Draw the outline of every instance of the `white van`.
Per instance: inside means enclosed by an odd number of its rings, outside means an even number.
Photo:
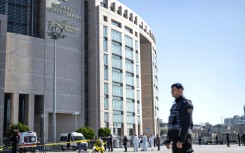
[[[36,146],[37,140],[37,136],[36,132],[34,132],[28,131],[30,132],[21,132],[20,134],[19,147],[20,145],[20,152],[24,152],[26,151],[33,150]],[[22,146],[25,148],[21,148]],[[31,147],[28,147],[29,146]]]
[[[61,145],[61,149],[64,151],[66,149],[73,149],[71,150],[75,151],[77,150],[79,146],[78,147],[78,142],[72,142],[74,141],[85,140],[85,139],[82,133],[73,132],[71,133],[62,133],[60,136],[60,142],[62,143],[63,142],[68,144],[63,144]],[[83,146],[87,148],[88,144],[87,142],[82,142]]]

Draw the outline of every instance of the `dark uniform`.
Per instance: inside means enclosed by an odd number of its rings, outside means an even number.
[[[188,133],[189,129],[192,129],[193,124],[192,120],[192,116],[193,106],[190,100],[185,99],[183,96],[181,96],[175,99],[175,101],[176,102],[172,107],[170,113],[171,113],[169,118],[168,129],[169,127],[168,136],[168,140],[165,142],[169,144],[172,140],[173,144],[173,148],[172,146],[173,152],[174,153],[189,153],[193,152],[192,147],[192,138],[191,134]],[[183,143],[183,147],[182,149],[178,149],[176,145],[178,141],[182,142]]]
[[[11,136],[11,141],[12,149],[12,153],[17,153],[18,151],[19,145],[19,141],[20,137],[18,132],[14,132]]]

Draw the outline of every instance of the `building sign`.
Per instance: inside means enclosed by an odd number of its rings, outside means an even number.
[[[68,21],[64,20],[60,21],[57,20],[53,21],[49,21],[48,23],[48,27],[50,31],[52,29],[50,28],[57,26],[58,28],[62,28],[65,27],[64,32],[71,32],[69,33],[75,32],[79,32],[80,30],[73,25],[68,23]]]
[[[72,18],[79,20],[81,20],[81,16],[76,13],[78,11],[76,11],[69,6],[67,5],[61,4],[51,3],[51,7],[48,8],[49,11],[52,12],[62,15]]]
[[[52,2],[50,7],[47,8],[48,11],[61,15],[65,17],[70,17],[70,18],[78,21],[79,23],[81,19],[81,17],[79,13],[78,12],[80,11],[77,11],[67,4],[69,4],[68,1],[69,0],[59,0],[59,2]],[[51,27],[55,27],[56,26],[60,28],[61,28],[65,27],[64,32],[68,32],[70,33],[75,32],[79,32],[80,30],[80,26],[79,28],[74,25],[70,23],[66,20],[61,20],[63,21],[54,20],[56,21],[49,21],[48,23],[49,31]]]

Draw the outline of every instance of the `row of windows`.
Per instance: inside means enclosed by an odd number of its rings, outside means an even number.
[[[128,124],[128,128],[133,128],[133,124],[135,123],[135,116],[133,115],[127,115],[126,118]],[[123,115],[117,114],[113,114],[113,122],[119,123],[123,123],[124,122],[123,119]],[[106,112],[104,114],[104,120],[105,122],[109,122],[109,114],[110,113]],[[137,119],[138,123],[140,123],[140,116],[138,116]]]

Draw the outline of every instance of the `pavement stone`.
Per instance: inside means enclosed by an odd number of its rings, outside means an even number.
[[[227,147],[226,145],[200,145],[202,146],[197,145],[193,145],[194,153],[245,153],[245,146],[240,146],[240,147],[237,145],[231,145],[231,147]],[[172,153],[172,150],[170,149],[168,150],[165,146],[161,146],[160,151],[157,151],[157,150],[156,146],[154,151],[149,150],[151,149],[149,148],[148,147],[148,151],[139,151],[136,153]],[[124,153],[124,148],[114,148],[114,153]],[[49,153],[58,153],[56,152],[63,153],[75,153],[79,151],[64,151],[64,152],[60,150],[61,151],[51,152],[46,152]],[[128,150],[128,152],[132,153],[134,152],[132,147],[129,147]],[[89,150],[88,150],[88,153],[92,152]],[[109,153],[107,150],[105,153]]]

